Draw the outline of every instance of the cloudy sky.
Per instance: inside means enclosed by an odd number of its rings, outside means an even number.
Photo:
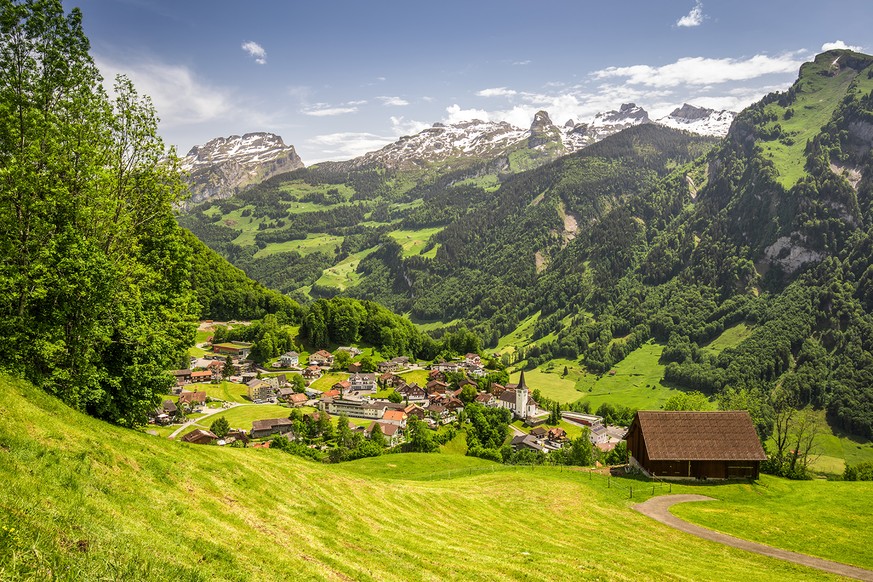
[[[427,2],[412,0],[326,0],[312,1],[248,0],[65,0],[65,7],[81,6],[94,57],[106,77],[127,73],[141,92],[151,95],[159,112],[163,138],[183,152],[214,137],[270,130],[295,146],[305,163],[354,157],[435,123],[471,119],[504,120],[526,128],[537,110],[547,109],[554,122],[586,121],[598,113],[634,101],[656,119],[685,102],[717,109],[739,110],[772,90],[785,90],[796,77],[799,66],[824,49],[849,46],[871,53],[870,24],[873,20],[873,3],[868,0],[779,0],[687,1],[475,0]]]

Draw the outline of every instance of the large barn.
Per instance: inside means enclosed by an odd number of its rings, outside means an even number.
[[[766,457],[749,414],[745,411],[703,412],[668,411],[638,411],[625,438],[632,461],[649,473],[661,477],[678,477],[703,479],[758,478],[760,464]]]

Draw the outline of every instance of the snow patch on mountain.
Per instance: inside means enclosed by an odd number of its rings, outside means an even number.
[[[723,110],[719,111],[697,107],[685,103],[681,108],[676,108],[670,115],[660,118],[655,122],[668,127],[689,131],[697,134],[720,137],[725,137],[737,113]]]

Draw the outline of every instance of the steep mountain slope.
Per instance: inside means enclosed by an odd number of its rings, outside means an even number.
[[[588,576],[614,580],[696,579],[821,580],[822,573],[714,544],[672,530],[631,510],[626,489],[608,488],[601,476],[539,468],[521,471],[479,459],[445,454],[399,454],[338,466],[322,465],[268,449],[240,449],[187,445],[108,425],[69,409],[28,384],[0,375],[0,563],[0,578],[7,580],[41,579],[78,580],[244,580],[262,578],[388,580],[428,579],[503,580],[545,577],[555,580]],[[870,535],[861,518],[870,504],[870,490],[851,483],[815,483],[832,495],[841,495],[862,521],[828,525],[834,539],[866,544]],[[809,529],[809,513],[795,509],[779,522],[790,531]],[[555,527],[556,518],[585,515],[580,527]],[[847,551],[843,543],[817,550],[825,558]],[[628,547],[647,547],[651,555],[644,561]],[[530,531],[550,531],[549,535],[532,543]],[[637,488],[633,502],[649,496]],[[756,492],[766,495],[768,481]]]
[[[187,202],[188,206],[209,200],[230,198],[244,186],[267,179],[275,175],[305,167],[293,146],[286,146],[281,137],[270,133],[259,132],[233,136],[216,138],[203,145],[193,147],[181,161],[182,169],[186,172],[191,196]]]
[[[724,110],[720,111],[697,107],[684,103],[683,106],[676,109],[667,116],[660,118],[655,122],[672,128],[680,129],[703,135],[709,135],[721,137],[727,135],[731,124],[736,116],[736,113]]]

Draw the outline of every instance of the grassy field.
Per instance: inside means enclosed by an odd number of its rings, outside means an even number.
[[[429,371],[427,370],[411,370],[397,374],[404,379],[408,384],[415,383],[423,387],[427,384]]]
[[[873,546],[856,539],[857,532],[869,531],[873,512],[873,484],[864,482],[844,483],[819,480],[795,482],[764,476],[757,485],[673,486],[673,493],[698,493],[718,498],[716,502],[680,504],[672,508],[672,513],[697,524],[747,539],[799,552],[866,568],[873,569]]]
[[[563,368],[559,365],[551,371],[546,371],[542,369],[537,369],[525,371],[525,382],[531,390],[538,389],[544,396],[562,403],[574,402],[584,395],[576,389],[576,382],[568,377],[561,377]],[[520,372],[510,373],[510,383],[518,383]]]
[[[807,142],[812,139],[831,118],[856,74],[852,69],[844,69],[835,78],[828,75],[817,74],[812,70],[822,70],[826,72],[830,66],[830,62],[805,66],[809,67],[804,73],[795,102],[787,106],[795,112],[789,119],[785,118],[786,107],[782,107],[776,102],[767,105],[764,111],[774,114],[778,120],[768,124],[768,130],[776,124],[781,125],[784,134],[791,140],[787,142],[777,139],[770,141],[760,141],[764,156],[772,160],[779,174],[778,181],[788,190],[804,175],[806,156],[804,152]]]
[[[253,404],[249,405],[243,405],[231,408],[224,412],[212,415],[203,419],[202,424],[190,427],[178,435],[177,439],[197,428],[207,428],[216,420],[220,417],[225,417],[228,421],[231,428],[236,428],[248,431],[252,429],[252,421],[276,418],[286,418],[289,416],[291,409],[283,406],[270,404],[256,405]]]
[[[219,384],[193,384],[187,387],[188,390],[195,391],[205,391],[208,397],[229,402],[246,403],[252,402],[248,397],[248,387],[243,384],[239,384],[226,381],[223,381]]]
[[[435,227],[415,230],[397,230],[387,233],[401,245],[402,249],[402,256],[405,258],[420,254],[431,237],[442,230],[444,227]],[[435,256],[435,248],[424,256]]]
[[[720,335],[707,344],[701,347],[702,351],[715,355],[721,353],[724,349],[735,347],[750,336],[754,329],[745,323],[741,323],[724,330]]]
[[[340,372],[328,372],[323,375],[311,383],[310,388],[324,392],[329,391],[334,384],[341,381],[349,379],[349,374]]]
[[[318,251],[325,252],[332,255],[342,243],[344,237],[319,233],[317,234],[309,234],[306,239],[294,240],[278,243],[272,243],[268,244],[262,249],[255,253],[254,257],[259,258],[280,252],[285,252],[296,251],[303,255]]]
[[[601,377],[591,374],[584,375],[575,385],[583,392],[585,400],[591,403],[592,410],[596,410],[602,403],[607,402],[639,409],[659,409],[668,398],[679,391],[663,383],[664,366],[659,362],[664,346],[654,343],[647,343],[632,352],[622,361],[614,365],[615,375],[606,374]]]
[[[360,274],[356,270],[361,260],[374,251],[375,247],[350,255],[338,263],[324,270],[323,274],[315,283],[319,285],[333,287],[342,290],[355,285],[360,281]]]
[[[514,330],[499,340],[496,350],[499,353],[513,353],[518,347],[526,345],[532,342],[532,337],[535,325],[540,315],[540,311],[523,320]]]
[[[238,580],[292,578],[296,580],[583,580],[835,580],[817,571],[710,543],[673,530],[631,510],[629,505],[648,497],[643,486],[630,501],[624,479],[605,480],[582,471],[506,466],[453,454],[395,454],[334,466],[315,464],[275,450],[208,447],[156,438],[85,417],[22,382],[0,377],[0,526],[0,579],[122,580]],[[851,561],[871,568],[873,488],[850,483],[798,483],[767,479],[748,492],[745,485],[706,486],[693,489],[723,499],[724,513],[692,516],[730,533],[762,537],[764,541],[793,548],[802,544],[823,557],[839,559],[854,547]],[[821,508],[836,500],[846,508],[826,514]],[[822,534],[814,548],[806,538]],[[759,535],[751,529],[765,523]]]

